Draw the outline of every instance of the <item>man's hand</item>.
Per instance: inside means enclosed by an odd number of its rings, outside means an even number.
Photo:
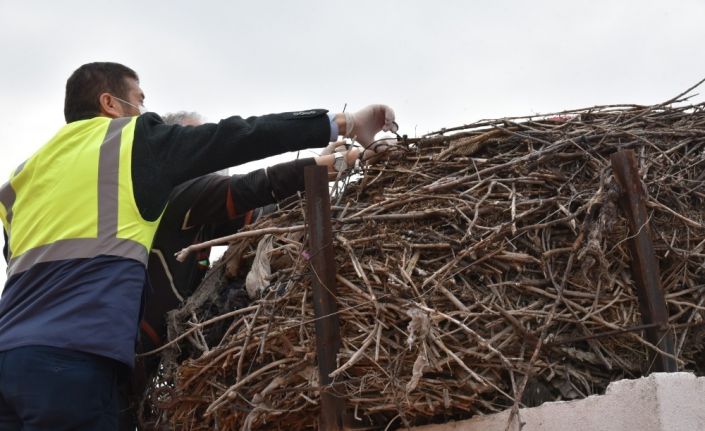
[[[389,131],[396,132],[397,128],[395,121],[395,116],[394,112],[389,106],[378,104],[376,105],[370,105],[352,114],[348,113],[345,114],[346,126],[345,136],[353,138],[366,148],[374,141],[374,136],[381,131]]]
[[[345,141],[339,140],[340,141],[332,142],[325,148],[320,152],[320,155],[328,155],[332,154],[336,152],[341,152],[347,150]]]
[[[380,159],[398,156],[401,149],[398,145],[398,140],[394,137],[384,137],[379,139],[362,151],[362,155],[361,160],[363,160],[369,164],[373,164],[380,160]]]

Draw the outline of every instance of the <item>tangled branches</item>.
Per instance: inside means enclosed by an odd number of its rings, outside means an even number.
[[[641,319],[630,270],[627,225],[617,205],[619,193],[610,168],[609,154],[630,147],[638,154],[641,175],[647,189],[649,217],[670,316],[669,329],[675,335],[679,368],[701,372],[705,277],[705,222],[702,210],[705,199],[705,106],[652,106],[609,106],[565,112],[537,119],[519,118],[487,121],[402,142],[399,150],[386,162],[366,168],[364,175],[335,198],[333,227],[342,343],[334,387],[345,399],[350,423],[375,429],[413,425],[499,411],[515,404],[534,405],[548,400],[573,399],[602,391],[610,381],[644,373],[652,346],[641,336]],[[308,253],[303,230],[270,233],[272,278],[259,300],[220,319],[222,330],[216,336],[199,334],[215,316],[191,312],[175,324],[183,336],[176,344],[187,358],[173,364],[166,383],[155,384],[152,399],[164,422],[183,430],[315,429],[319,405]],[[303,198],[271,218],[260,221],[252,230],[303,225]],[[246,268],[263,236],[256,233],[238,239],[225,258]]]

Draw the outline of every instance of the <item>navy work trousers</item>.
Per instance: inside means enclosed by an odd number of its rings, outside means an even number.
[[[122,366],[118,362],[99,356],[65,349],[41,346],[27,346],[0,352],[0,431],[60,431],[117,430],[118,397],[117,392],[118,376]]]

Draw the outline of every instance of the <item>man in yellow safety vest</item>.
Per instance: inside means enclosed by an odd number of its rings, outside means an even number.
[[[144,96],[136,73],[126,66],[108,62],[84,64],[67,80],[64,112],[67,123],[46,144],[13,171],[8,182],[0,187],[0,215],[6,240],[7,279],[0,302],[0,430],[40,429],[117,430],[117,386],[123,368],[132,367],[149,251],[171,191],[177,185],[210,172],[288,151],[324,146],[341,135],[354,137],[365,147],[371,144],[377,131],[395,128],[393,111],[385,105],[371,105],[356,112],[334,114],[318,109],[246,118],[232,116],[217,123],[191,127],[164,124],[157,114],[144,112]]]

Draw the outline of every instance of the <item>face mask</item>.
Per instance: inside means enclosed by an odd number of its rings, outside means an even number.
[[[112,96],[119,101],[124,103],[138,110],[138,111],[140,115],[144,114],[148,112],[144,105],[142,103],[139,107],[125,100],[115,96]]]

